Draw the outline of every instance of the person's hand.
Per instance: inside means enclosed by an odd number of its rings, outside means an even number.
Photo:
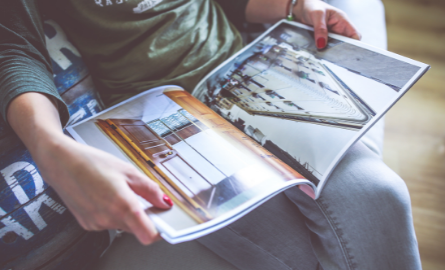
[[[298,0],[297,4],[294,8],[293,13],[297,21],[314,27],[314,36],[317,48],[321,49],[325,47],[327,43],[328,31],[348,37],[359,40],[361,39],[361,35],[348,18],[344,12],[320,0]]]
[[[171,200],[161,190],[158,185],[131,165],[109,154],[91,147],[76,142],[62,134],[62,136],[57,136],[49,141],[43,141],[34,153],[35,160],[43,177],[56,191],[83,228],[90,231],[95,231],[107,229],[120,229],[134,234],[142,244],[149,244],[158,239],[159,236],[151,221],[138,201],[136,194],[144,198],[156,207],[166,210],[172,206]]]

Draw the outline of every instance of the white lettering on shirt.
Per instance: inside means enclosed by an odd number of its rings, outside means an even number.
[[[25,205],[23,208],[38,229],[41,230],[47,226],[47,224],[39,213],[41,205],[44,204],[57,213],[62,214],[66,209],[66,208],[51,198],[46,194],[42,194],[44,190],[44,185],[43,180],[35,167],[30,163],[23,161],[19,161],[12,164],[0,171],[1,174],[21,205]],[[29,203],[30,199],[25,192],[14,175],[17,171],[27,171],[31,176],[34,182],[35,188],[35,198]],[[17,230],[24,232],[21,228],[16,226]],[[8,221],[12,222],[14,221],[10,220]],[[26,239],[25,235],[22,235]]]
[[[61,69],[65,70],[71,66],[72,62],[62,53],[61,48],[65,48],[72,52],[72,53],[78,57],[80,57],[80,53],[78,51],[68,40],[65,34],[58,24],[51,20],[46,20],[45,22],[53,27],[56,31],[56,35],[50,39],[45,35],[46,42],[48,51],[52,60],[58,64]]]
[[[23,226],[10,216],[8,216],[0,221],[4,226],[5,227],[0,228],[0,238],[1,238],[5,235],[10,232],[13,232],[27,240],[33,236],[34,234]],[[0,217],[2,217],[7,214],[1,207],[0,210]]]
[[[143,0],[143,1],[139,3],[137,7],[133,9],[134,13],[141,13],[146,11],[154,7],[161,2],[163,1],[161,0]]]
[[[114,1],[115,4],[123,4],[124,2],[124,0],[105,0],[105,5],[108,6],[112,6]],[[94,0],[95,4],[101,7],[104,7],[103,0]],[[128,0],[125,0],[125,2],[128,2]]]

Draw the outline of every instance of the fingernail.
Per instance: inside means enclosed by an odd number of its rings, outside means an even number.
[[[168,204],[169,206],[173,206],[173,202],[172,202],[171,198],[164,194],[163,197],[164,202]]]
[[[321,37],[317,39],[317,48],[321,49],[325,47],[326,46],[326,42],[325,38]]]

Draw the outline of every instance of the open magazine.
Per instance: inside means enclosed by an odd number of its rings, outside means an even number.
[[[176,202],[171,210],[157,210],[141,199],[162,237],[172,244],[192,240],[217,230],[238,219],[276,194],[292,186],[298,186],[314,198],[318,197],[330,173],[349,147],[359,139],[428,69],[428,65],[331,33],[325,50],[316,50],[311,28],[294,22],[281,21],[248,46],[207,75],[190,94],[179,86],[165,86],[151,89],[106,110],[67,129],[68,133],[79,142],[98,148],[134,165],[160,185],[164,192]]]

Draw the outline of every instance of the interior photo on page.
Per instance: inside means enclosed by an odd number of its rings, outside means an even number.
[[[317,49],[314,42],[313,33],[310,28],[299,24],[282,21],[255,41],[241,52],[224,63],[200,82],[192,94],[201,101],[315,184],[325,180],[345,151],[413,84],[415,80],[425,72],[427,65],[381,50],[376,49],[359,42],[335,35],[329,37],[327,47],[321,51]]]
[[[177,87],[160,87],[139,95],[74,126],[67,128],[68,132],[78,141],[110,153],[123,160],[132,163],[144,173],[160,185],[164,192],[173,198],[175,205],[170,211],[156,211],[155,221],[163,223],[158,229],[172,233],[217,219],[222,220],[236,212],[244,211],[247,205],[252,205],[288,185],[290,181],[309,182],[301,175],[273,155],[259,144],[241,132],[188,93]]]

